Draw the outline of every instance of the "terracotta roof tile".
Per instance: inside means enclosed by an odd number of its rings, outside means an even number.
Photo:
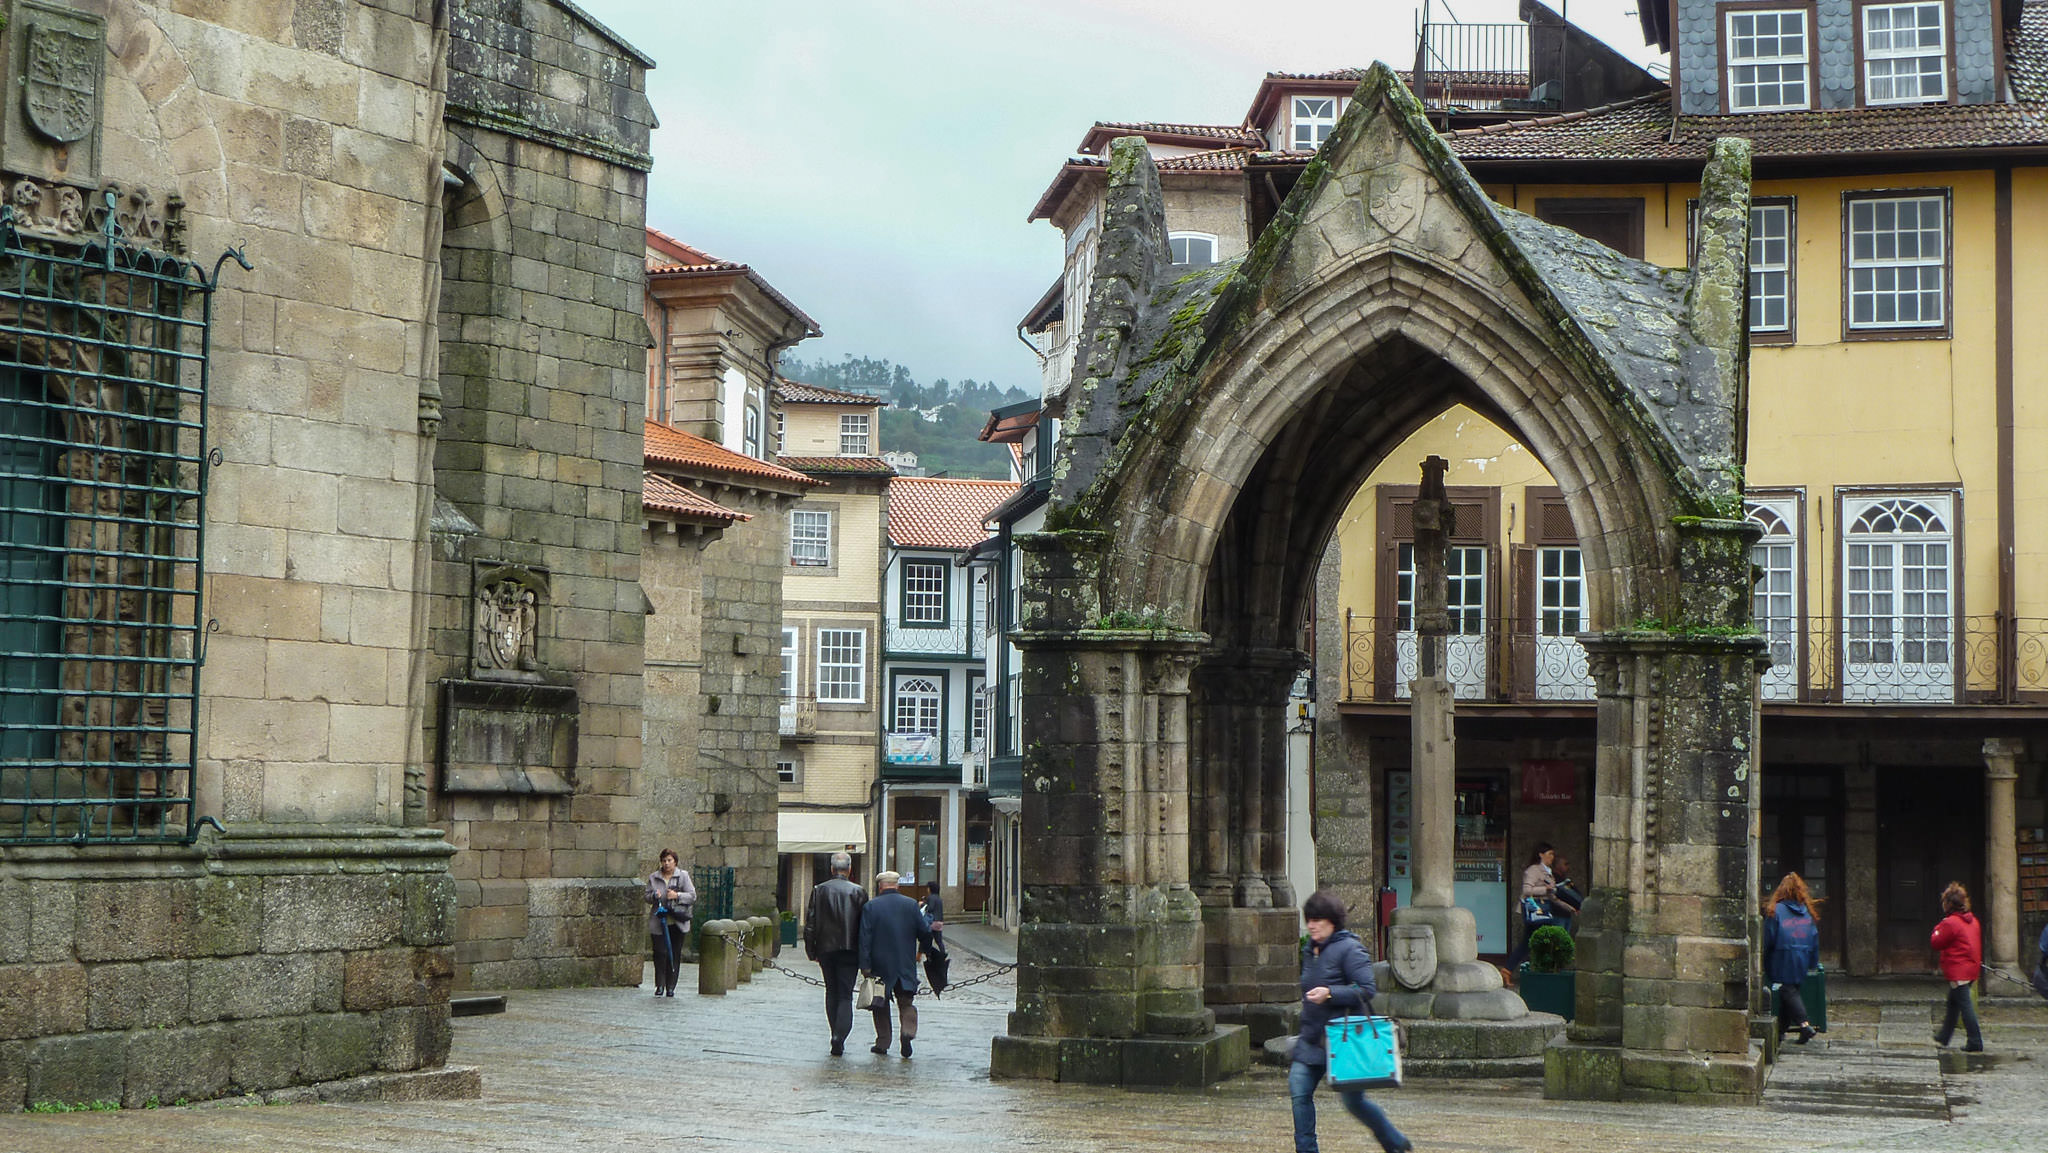
[[[900,477],[890,484],[888,507],[888,530],[890,542],[899,547],[957,549],[972,548],[990,535],[984,527],[988,514],[1018,491],[1019,485],[1008,481],[919,477]]]
[[[879,457],[867,456],[836,456],[804,457],[782,456],[778,459],[786,466],[813,475],[836,475],[892,477],[896,475],[893,467]]]
[[[651,281],[662,279],[684,280],[693,278],[735,275],[742,276],[806,327],[808,336],[820,336],[822,332],[817,323],[777,290],[755,269],[744,263],[718,258],[650,226],[646,228],[646,271]]]
[[[862,393],[838,390],[783,378],[777,378],[774,389],[777,398],[787,403],[801,403],[883,405],[887,403],[884,398]]]
[[[1160,143],[1190,142],[1207,142],[1222,146],[1263,147],[1263,134],[1255,127],[1236,125],[1211,125],[1153,122],[1096,122],[1085,135],[1077,151],[1084,153],[1095,153],[1103,141],[1126,135],[1173,138]]]
[[[691,489],[678,485],[656,473],[643,472],[643,509],[687,515],[733,523],[752,519],[751,515],[727,508],[702,496]]]
[[[782,466],[736,453],[708,440],[651,420],[644,424],[644,456],[647,463],[681,466],[731,477],[757,479],[788,485],[812,485],[816,483],[812,478]]]

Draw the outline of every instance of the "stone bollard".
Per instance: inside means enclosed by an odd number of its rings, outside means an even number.
[[[722,923],[726,926],[724,935],[727,942],[728,955],[726,968],[728,987],[735,988],[739,985],[750,983],[753,972],[752,961],[742,953],[740,946],[747,941],[748,926],[744,920],[729,920]]]
[[[722,996],[733,987],[733,982],[730,976],[733,950],[727,933],[731,926],[730,921],[714,920],[705,923],[701,928],[699,946],[699,995]]]
[[[757,973],[766,967],[773,948],[775,921],[765,916],[757,915],[747,919],[751,927],[749,947],[753,950],[753,955],[750,959]]]

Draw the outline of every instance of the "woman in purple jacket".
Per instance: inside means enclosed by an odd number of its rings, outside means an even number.
[[[1309,938],[1300,981],[1303,997],[1300,1033],[1291,1054],[1290,1080],[1296,1153],[1319,1153],[1313,1092],[1326,1073],[1328,1061],[1324,1026],[1336,1016],[1367,1013],[1376,990],[1370,960],[1359,938],[1344,928],[1347,912],[1342,900],[1326,890],[1310,895],[1302,910]],[[1339,1098],[1348,1110],[1369,1128],[1387,1153],[1413,1149],[1412,1144],[1360,1090],[1339,1090]]]

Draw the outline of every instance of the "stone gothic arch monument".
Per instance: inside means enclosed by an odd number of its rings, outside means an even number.
[[[1098,1082],[1200,1084],[1245,1067],[1244,1029],[1216,1026],[1211,1002],[1296,1000],[1293,894],[1285,878],[1283,701],[1306,657],[1294,647],[1336,519],[1369,471],[1427,419],[1460,402],[1517,434],[1557,479],[1581,535],[1592,605],[1588,650],[1599,687],[1592,893],[1581,916],[1578,1021],[1545,1055],[1552,1095],[1752,1100],[1762,1080],[1750,1023],[1760,992],[1753,946],[1757,638],[1748,626],[1750,529],[1739,512],[1746,388],[1747,144],[1722,141],[1704,176],[1693,271],[1655,268],[1493,203],[1441,142],[1394,73],[1376,65],[1336,129],[1243,262],[1190,272],[1170,266],[1158,176],[1141,139],[1113,146],[1102,237],[1045,531],[1023,538],[1024,898],[1018,1007],[993,1049],[993,1074]]]

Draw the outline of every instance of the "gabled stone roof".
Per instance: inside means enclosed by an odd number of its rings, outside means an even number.
[[[993,511],[1017,492],[1020,486],[1010,481],[959,478],[899,477],[890,484],[888,506],[888,532],[891,543],[897,547],[962,550],[973,547],[990,535],[984,526]]]

